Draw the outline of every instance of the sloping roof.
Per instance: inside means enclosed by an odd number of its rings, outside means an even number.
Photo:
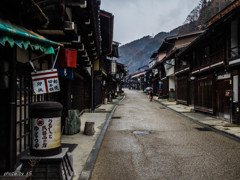
[[[172,36],[165,38],[166,41],[176,39],[178,39],[190,36],[195,36],[199,34],[201,34],[206,30],[199,30],[201,31],[196,31],[184,34],[180,34],[173,36]]]
[[[113,49],[114,47],[115,49],[113,50],[116,51],[116,49],[115,47],[117,47],[119,46],[114,43],[113,42],[113,30],[114,16],[109,12],[102,10],[100,10],[100,14],[101,30],[102,42],[101,40],[102,50],[102,55],[111,55]]]
[[[206,24],[207,26],[208,27],[214,24],[222,19],[232,12],[238,7],[240,6],[240,0],[236,0],[234,1],[227,6],[211,18],[208,20]]]
[[[135,78],[140,76],[146,74],[146,70],[145,72],[142,72],[132,76],[131,78]]]
[[[151,58],[156,58],[158,53],[158,51],[154,51],[151,56],[150,58],[153,59]]]

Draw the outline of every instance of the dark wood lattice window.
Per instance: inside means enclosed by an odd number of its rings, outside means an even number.
[[[16,86],[17,86],[16,107],[16,151],[17,159],[18,159],[28,151],[31,143],[30,135],[31,131],[31,127],[29,113],[29,106],[32,102],[36,102],[43,101],[47,100],[47,95],[34,95],[32,90],[32,86],[30,72],[27,76],[24,72],[24,74],[19,73],[21,74],[17,74],[17,81]]]

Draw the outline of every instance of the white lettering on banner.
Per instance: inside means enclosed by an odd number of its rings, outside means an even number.
[[[58,147],[61,145],[61,117],[53,118],[33,118],[32,121],[33,128],[32,133],[32,148],[38,150],[50,149]]]
[[[42,94],[56,92],[60,91],[60,88],[58,76],[57,69],[53,69],[55,70],[48,70],[35,72],[31,73],[33,85],[34,93],[37,94]]]

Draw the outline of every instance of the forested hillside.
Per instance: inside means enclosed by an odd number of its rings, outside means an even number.
[[[182,34],[195,31],[197,30],[201,30],[205,28],[205,23],[212,17],[217,13],[224,8],[234,0],[213,0],[209,1],[205,0],[200,0],[199,4],[190,12],[185,21],[183,26],[181,28],[180,27],[179,34]]]
[[[165,32],[161,32],[155,36],[154,37],[146,36],[140,39],[131,42],[120,47],[119,50],[120,57],[119,62],[124,64],[128,66],[128,69],[130,73],[131,73],[135,72],[138,68],[147,64],[148,64],[150,56],[152,55],[153,51],[157,50],[159,48],[163,41],[166,37],[175,35],[178,33],[178,29],[176,29],[172,31],[167,33]]]
[[[177,27],[173,30],[169,32],[159,32],[156,36],[152,37],[150,36],[146,36],[140,39],[136,40],[124,45],[119,47],[119,53],[120,55],[119,62],[124,64],[128,67],[129,73],[136,72],[139,67],[143,66],[148,64],[149,59],[153,52],[157,50],[160,46],[165,38],[171,36],[177,35],[204,29],[206,21],[208,20],[218,12],[234,0],[213,0],[209,1],[205,0],[200,0],[199,4],[190,12],[182,26]]]

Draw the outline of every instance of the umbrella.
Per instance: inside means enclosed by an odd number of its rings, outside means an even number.
[[[148,91],[154,89],[151,87],[147,87],[146,90]]]

